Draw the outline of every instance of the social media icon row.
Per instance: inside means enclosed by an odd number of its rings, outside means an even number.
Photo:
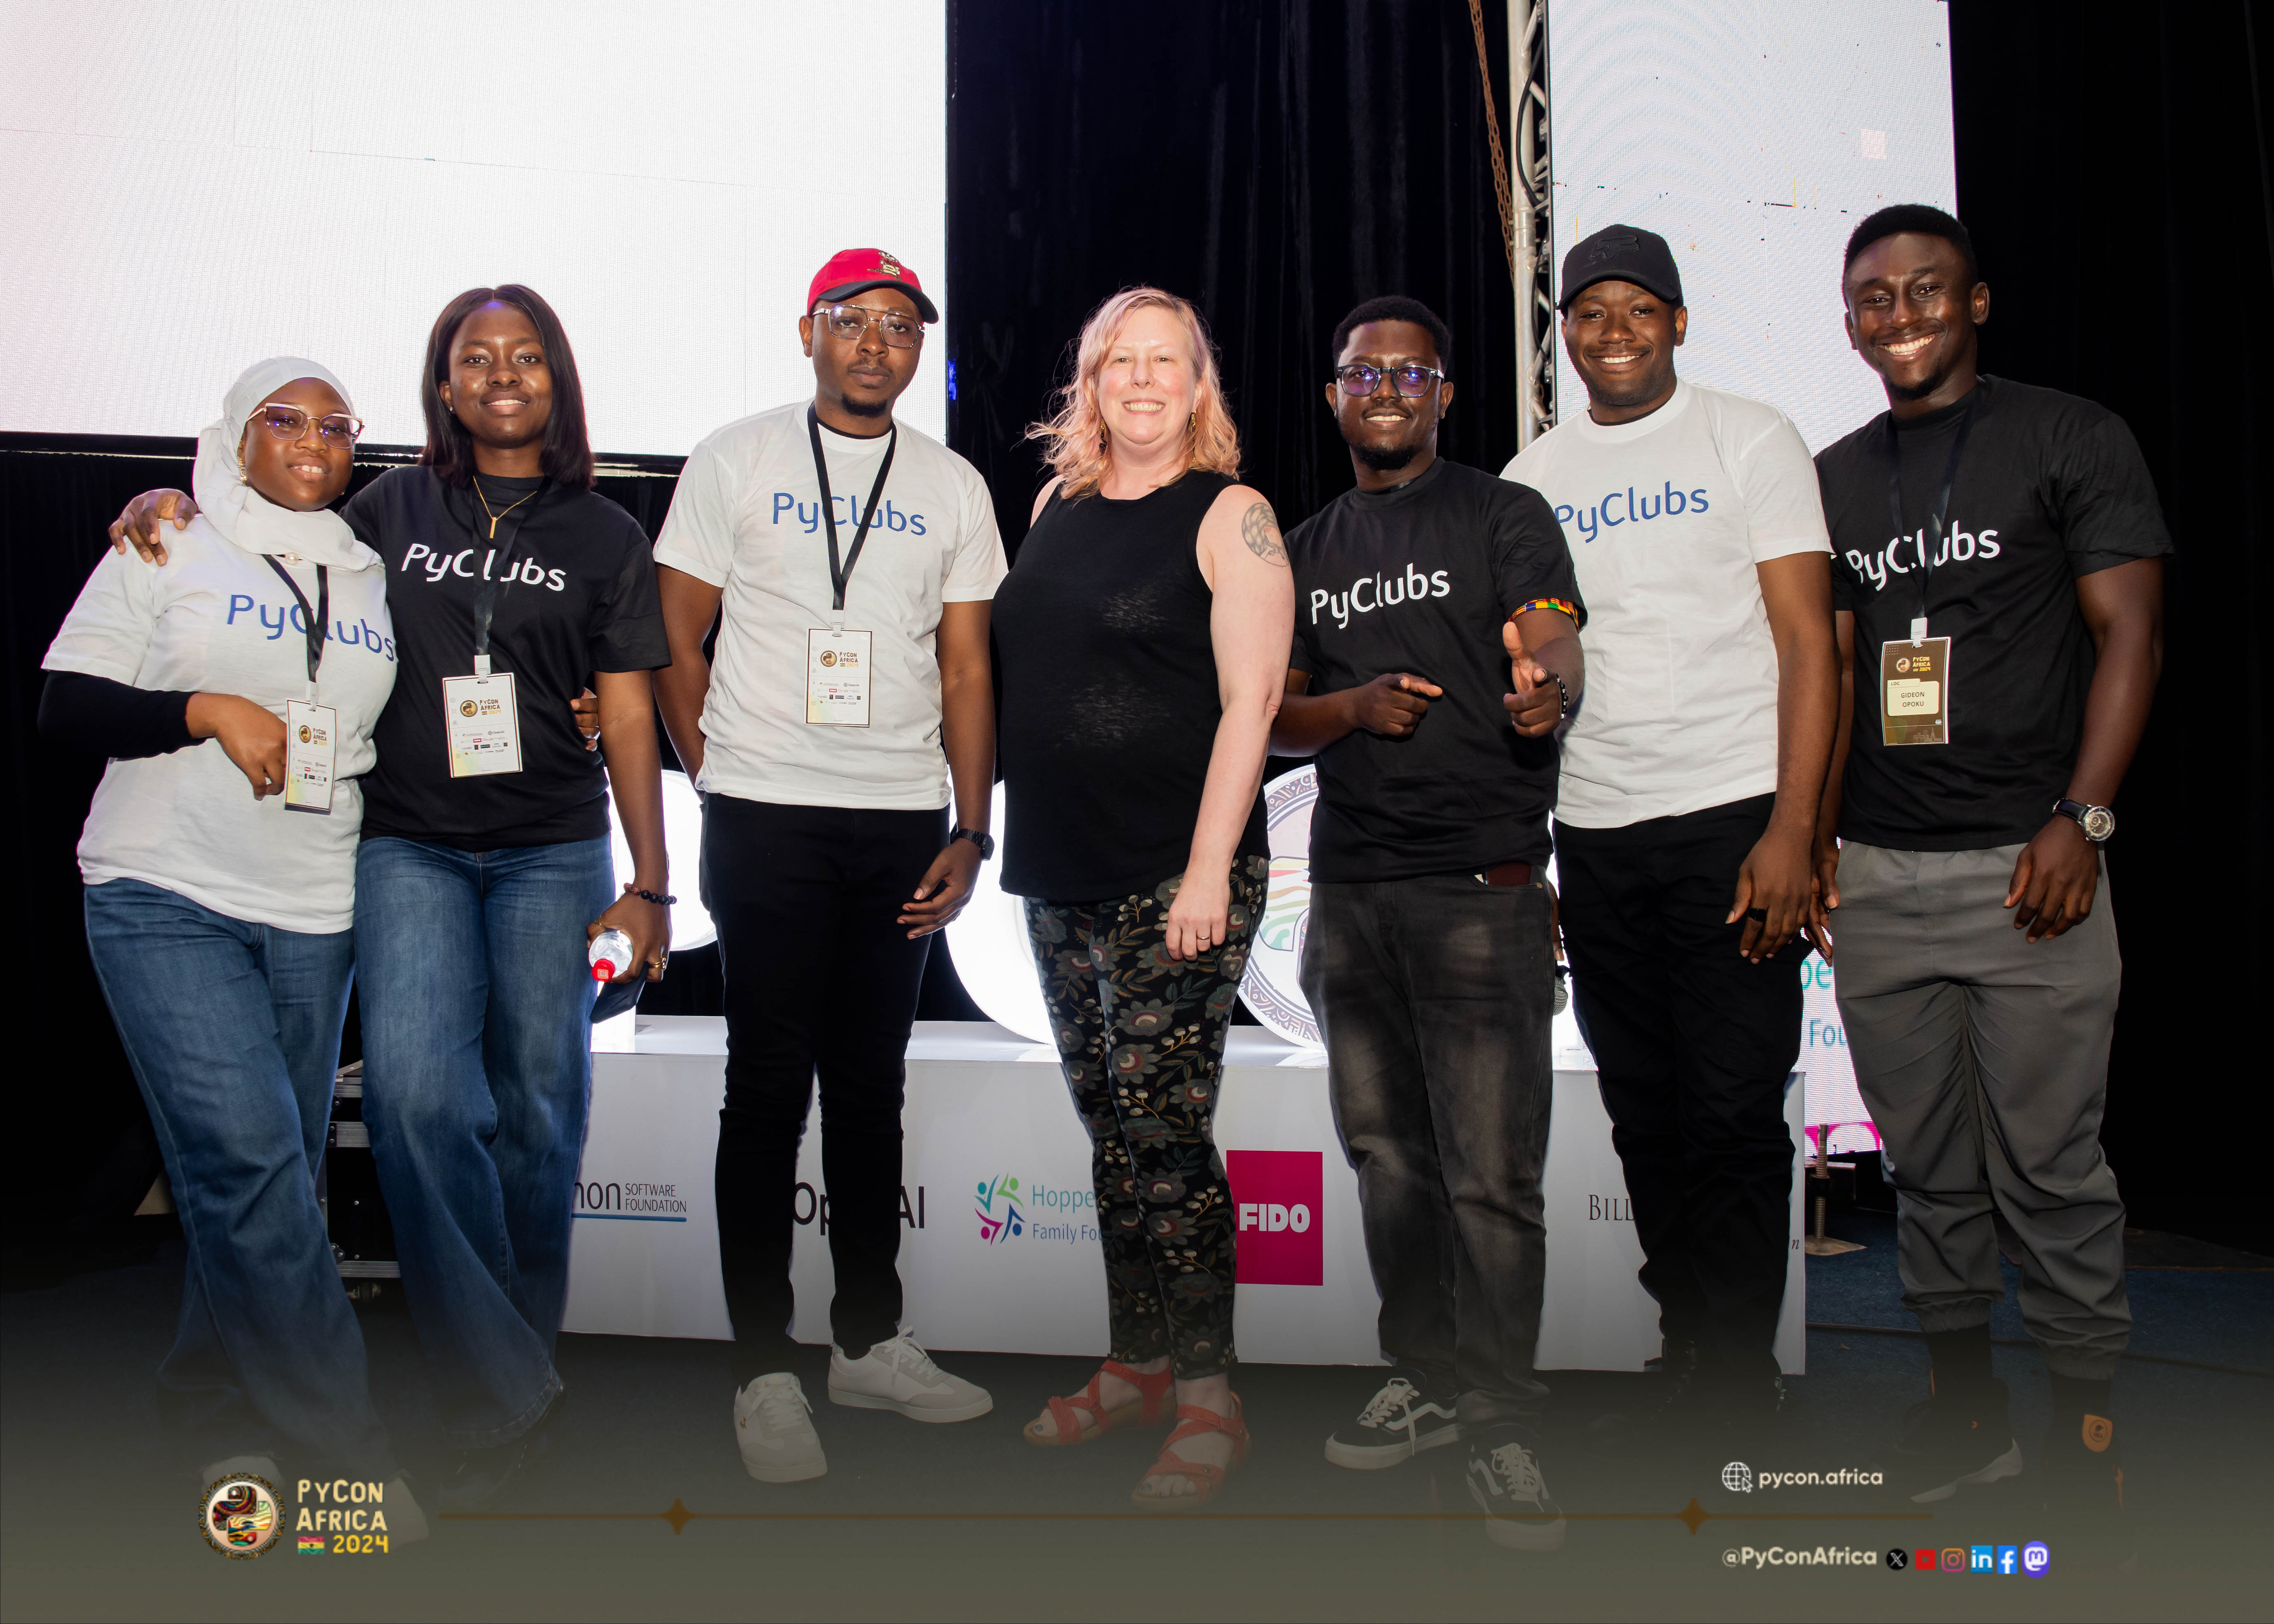
[[[1913,1567],[1917,1571],[1988,1575],[2041,1576],[2050,1571],[2050,1548],[2044,1541],[2032,1541],[2023,1545],[1976,1545],[1966,1547],[1952,1546],[1939,1551],[1922,1547],[1911,1553],[1890,1552],[1890,1568]]]

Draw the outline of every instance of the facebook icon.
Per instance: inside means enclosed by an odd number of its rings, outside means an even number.
[[[2014,1575],[2019,1569],[2019,1548],[2013,1545],[1999,1545],[1996,1550],[1996,1568],[1999,1574],[2006,1575]]]

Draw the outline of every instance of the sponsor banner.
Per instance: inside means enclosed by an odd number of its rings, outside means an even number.
[[[1071,1106],[1053,1051],[983,1023],[920,1023],[908,1051],[900,1265],[907,1323],[932,1348],[1096,1356],[1107,1348],[1106,1301],[1088,1139]],[[629,1047],[597,1054],[564,1328],[575,1332],[721,1338],[730,1335],[720,1285],[712,1175],[725,1052],[722,1019],[639,1017]],[[1256,1363],[1376,1364],[1378,1303],[1360,1233],[1356,1179],[1337,1140],[1318,1052],[1292,1049],[1254,1027],[1232,1031],[1216,1127],[1237,1209],[1241,1277],[1234,1329],[1240,1357]],[[1543,1368],[1638,1369],[1658,1351],[1654,1306],[1635,1279],[1641,1260],[1624,1186],[1592,1071],[1558,1071],[1546,1179],[1548,1253],[1540,1363]],[[793,1265],[799,1340],[825,1342],[832,1279],[817,1101],[800,1151]],[[1778,1346],[1786,1370],[1801,1369],[1800,1198],[1796,1182],[1792,1213],[1793,1270]],[[1788,1091],[1796,1141],[1800,1088]]]

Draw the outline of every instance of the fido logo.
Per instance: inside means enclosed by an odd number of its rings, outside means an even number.
[[[1322,1192],[1322,1152],[1235,1151],[1226,1153],[1225,1161],[1237,1214],[1238,1276],[1242,1284],[1321,1285],[1323,1278]]]

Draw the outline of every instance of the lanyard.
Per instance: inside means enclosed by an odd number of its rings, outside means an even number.
[[[1918,609],[1910,627],[1914,643],[1924,639],[1927,617],[1927,595],[1935,551],[1944,544],[1946,515],[1980,397],[1979,383],[1969,395],[1950,452],[1931,516],[1931,541],[1922,541]],[[1891,524],[1897,540],[1906,538],[1901,489],[1901,456],[1898,434],[1892,414],[1888,417],[1890,459],[1888,497]]]
[[[274,555],[263,555],[271,568],[288,587],[302,611],[306,640],[306,667],[310,695],[312,699],[328,636],[328,575],[326,565],[316,565],[319,584],[318,605],[312,609],[301,588]]]
[[[827,528],[830,573],[833,590],[833,607],[839,617],[840,629],[850,577],[862,550],[897,449],[897,424],[893,427],[868,501],[862,514],[852,545],[840,566],[833,503],[816,412],[810,405],[808,411],[809,429],[823,514]]]
[[[488,574],[476,598],[473,609],[474,628],[474,673],[480,676],[491,675],[489,653],[493,618],[501,590],[508,583],[506,566],[511,561],[520,530],[526,522],[526,515],[508,535],[503,549],[489,560],[494,573]],[[495,540],[497,523],[522,504],[517,501],[503,512],[488,518],[489,539]],[[521,500],[527,501],[541,496],[549,486],[549,481]],[[486,515],[488,508],[485,499],[482,503]]]

